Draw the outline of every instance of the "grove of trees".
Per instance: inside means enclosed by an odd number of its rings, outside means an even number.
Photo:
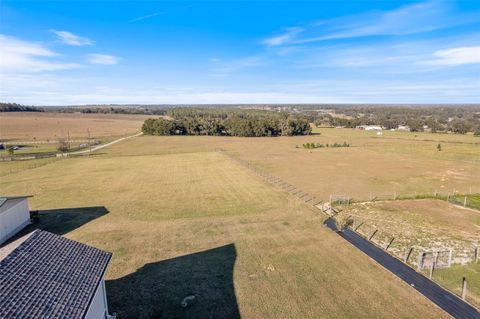
[[[217,109],[190,109],[174,109],[167,111],[168,118],[148,119],[145,121],[142,127],[143,134],[154,135],[201,135],[224,136],[263,137],[264,136],[283,136],[306,135],[311,134],[311,128],[308,120],[302,117],[284,113],[277,113],[254,110],[241,110],[237,109],[233,110]]]

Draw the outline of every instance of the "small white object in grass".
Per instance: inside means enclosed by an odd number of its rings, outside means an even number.
[[[185,308],[193,304],[193,303],[196,298],[196,296],[192,295],[190,295],[186,297],[182,300],[181,305],[184,309]]]

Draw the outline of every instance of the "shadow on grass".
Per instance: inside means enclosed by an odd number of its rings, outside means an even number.
[[[234,244],[227,245],[195,253],[145,265],[134,273],[118,279],[106,281],[106,285],[110,312],[117,312],[119,318],[136,318],[140,319],[153,318],[226,318],[239,319],[240,317],[233,284],[233,273],[236,256],[236,249]],[[188,296],[195,296],[194,301],[185,308],[181,306],[182,300]]]
[[[66,208],[59,209],[41,210],[38,213],[39,221],[28,226],[15,237],[28,233],[36,229],[42,229],[59,235],[63,235],[72,231],[98,218],[107,214],[108,210],[102,206],[96,206],[92,207]]]

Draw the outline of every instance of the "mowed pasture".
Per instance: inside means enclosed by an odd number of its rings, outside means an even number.
[[[143,115],[101,114],[67,113],[40,112],[6,112],[0,114],[0,140],[5,141],[54,141],[69,136],[73,139],[87,139],[88,137],[95,138],[115,137],[133,134],[140,131],[144,120],[152,116]]]
[[[110,310],[117,312],[120,318],[355,318],[360,316],[370,318],[447,318],[446,314],[409,286],[374,262],[322,225],[324,218],[320,213],[266,184],[254,174],[221,153],[205,150],[216,146],[208,143],[196,148],[197,138],[185,137],[176,139],[141,137],[113,146],[108,153],[89,157],[63,159],[35,168],[28,168],[3,176],[0,182],[1,194],[32,194],[31,208],[42,210],[40,226],[80,241],[114,253],[107,275],[107,289]],[[180,306],[182,298],[195,294],[195,302],[185,309]]]
[[[358,200],[367,200],[373,196],[411,196],[434,193],[445,194],[456,191],[461,193],[480,192],[480,138],[469,135],[393,132],[388,131],[382,136],[377,136],[375,132],[368,132],[351,129],[315,129],[319,135],[270,138],[249,138],[192,136],[187,138],[182,136],[142,137],[141,139],[120,144],[106,150],[107,155],[167,154],[172,153],[204,152],[222,149],[260,168],[327,202],[332,194],[344,194]],[[347,148],[323,148],[308,150],[301,147],[303,143],[341,143],[345,141],[351,146]],[[442,146],[442,151],[436,150],[439,142]]]

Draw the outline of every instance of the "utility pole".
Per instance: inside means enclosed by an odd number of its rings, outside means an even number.
[[[89,153],[93,152],[92,151],[91,135],[90,132],[89,128],[87,128],[88,137]]]

